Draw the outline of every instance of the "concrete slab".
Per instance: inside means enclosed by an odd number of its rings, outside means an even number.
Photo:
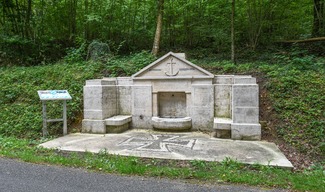
[[[281,152],[275,144],[262,141],[246,141],[222,139],[214,138],[207,134],[198,132],[180,133],[172,133],[160,132],[149,130],[131,130],[121,134],[82,134],[80,133],[72,134],[49,141],[40,145],[45,148],[53,148],[65,151],[92,152],[97,153],[104,149],[109,153],[119,155],[167,159],[188,160],[222,161],[226,158],[230,158],[246,164],[258,164],[282,167],[285,168],[293,168],[292,164],[288,160]]]

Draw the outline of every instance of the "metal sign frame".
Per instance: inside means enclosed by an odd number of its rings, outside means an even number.
[[[66,103],[67,100],[71,100],[72,98],[68,92],[67,90],[39,90],[41,91],[37,91],[41,101],[42,101],[42,110],[43,116],[42,114],[43,120],[43,129],[42,127],[43,137],[48,136],[47,123],[54,122],[59,122],[63,121],[63,135],[66,135],[67,133],[67,110]],[[52,100],[62,100],[63,102],[63,111],[62,118],[56,119],[47,119],[47,112],[46,105],[47,101],[51,101]]]

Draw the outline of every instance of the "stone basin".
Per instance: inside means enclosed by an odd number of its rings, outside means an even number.
[[[191,129],[192,125],[192,121],[191,117],[172,117],[168,118],[164,117],[152,117],[152,121],[154,129],[162,130],[175,131],[182,131]]]

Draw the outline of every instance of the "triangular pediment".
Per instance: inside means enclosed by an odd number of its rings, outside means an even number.
[[[138,72],[132,76],[134,80],[135,79],[159,79],[164,78],[168,79],[173,78],[212,78],[215,76],[214,75],[207,71],[190,62],[187,60],[182,56],[184,54],[176,54],[172,52],[168,53],[149,65]]]

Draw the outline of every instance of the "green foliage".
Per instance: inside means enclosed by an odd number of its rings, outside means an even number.
[[[141,51],[143,52],[138,53],[128,56],[119,56],[113,57],[110,59],[108,61],[105,65],[105,69],[104,74],[106,76],[114,77],[121,76],[129,76],[133,74],[146,66],[155,60],[155,58],[153,55],[146,51]]]
[[[67,48],[66,55],[64,58],[64,61],[69,63],[73,63],[80,62],[84,61],[86,56],[86,43],[82,43],[80,47],[78,48],[72,48],[74,47]]]
[[[96,63],[75,63],[71,64],[59,63],[54,65],[31,67],[16,67],[0,68],[0,85],[1,89],[0,96],[0,107],[2,111],[0,114],[0,135],[2,134],[8,136],[37,138],[41,135],[42,121],[42,108],[37,93],[38,90],[58,89],[67,89],[73,98],[71,101],[68,101],[68,115],[69,123],[71,123],[77,119],[82,110],[82,92],[84,81],[95,77],[101,69],[101,65]],[[61,103],[52,102],[48,102],[48,109],[50,118],[57,118],[62,112]],[[63,131],[59,129],[53,134],[57,134]]]
[[[104,61],[109,57],[110,51],[108,44],[106,43],[99,42],[95,40],[91,43],[90,43],[88,47],[87,58],[88,59],[95,61]]]
[[[309,53],[306,49],[302,49],[294,46],[289,51],[277,53],[274,57],[274,61],[273,62],[287,66],[287,68],[294,68],[301,71],[306,70],[316,70],[316,71],[320,70],[324,71],[325,69],[325,59],[321,57],[317,57],[313,55],[309,54]]]
[[[0,55],[6,55],[5,65],[37,65],[43,62],[56,61],[62,59],[68,47],[68,60],[80,60],[79,53],[80,41],[89,43],[95,40],[102,42],[109,42],[109,46],[113,52],[115,47],[122,53],[137,52],[141,50],[149,50],[152,46],[156,25],[157,1],[144,1],[140,0],[126,1],[108,1],[102,0],[90,1],[64,0],[47,1],[36,0],[32,1],[1,1],[0,17],[2,21],[0,25],[0,39],[4,39],[0,46]],[[230,49],[230,25],[231,1],[190,1],[180,0],[178,1],[164,1],[164,12],[161,45],[161,50],[176,51],[187,49],[196,49],[205,50],[205,55],[214,54],[229,55]],[[313,26],[313,13],[311,8],[314,2],[302,0],[287,1],[251,0],[236,2],[236,16],[235,20],[236,46],[238,50],[255,49],[264,50],[264,46],[270,46],[276,41],[306,38],[310,37]],[[324,46],[317,46],[314,50],[322,55]],[[241,56],[241,51],[238,51],[238,56]],[[17,42],[10,42],[13,38]],[[120,44],[124,45],[118,48]]]
[[[28,66],[44,64],[50,62],[56,61],[64,55],[64,51],[61,49],[61,45],[55,42],[48,40],[43,40],[37,41],[31,40],[17,36],[5,36],[0,34],[0,66]]]
[[[274,108],[283,122],[278,128],[278,133],[289,143],[305,153],[316,154],[321,152],[324,158],[325,153],[320,151],[320,146],[325,140],[325,113],[324,115],[325,107],[325,79],[324,77],[325,73],[321,70],[317,72],[313,71],[298,70],[294,67],[283,66],[285,67],[279,67],[276,71],[268,72],[269,76],[273,79],[270,82],[269,89],[271,92],[271,97],[274,103]]]

